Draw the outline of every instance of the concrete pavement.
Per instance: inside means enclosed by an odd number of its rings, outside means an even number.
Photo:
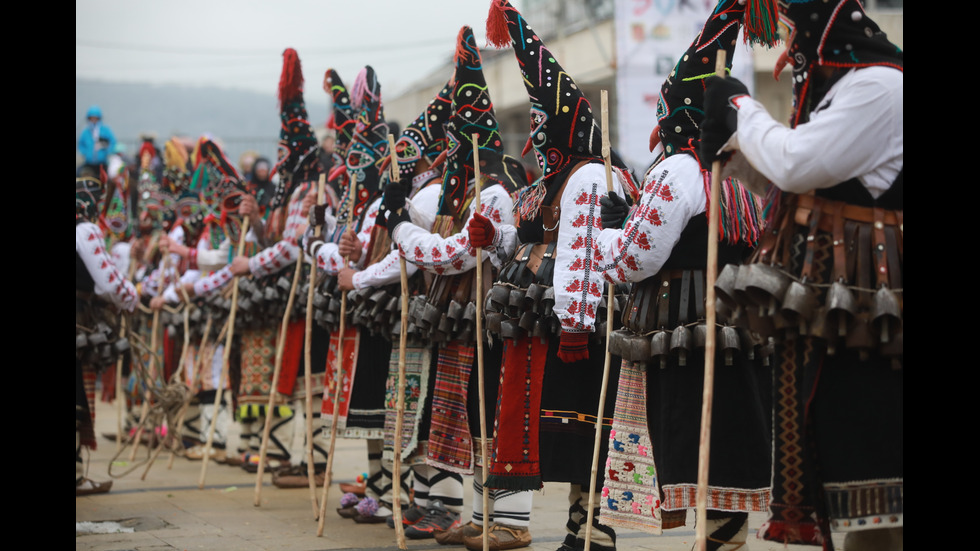
[[[130,462],[130,448],[117,453],[117,444],[99,436],[98,450],[90,454],[89,478],[115,481],[109,493],[76,498],[76,551],[146,551],[181,550],[246,551],[397,550],[395,531],[383,524],[361,525],[336,515],[341,493],[335,483],[352,482],[365,468],[366,449],[364,441],[337,439],[333,468],[335,482],[329,492],[322,536],[317,536],[318,526],[309,489],[281,489],[271,485],[271,474],[266,472],[256,507],[256,475],[247,473],[243,469],[211,462],[205,472],[201,463],[163,453],[150,465],[146,447],[142,447]],[[528,551],[555,551],[564,539],[567,510],[567,485],[550,483],[534,495],[531,530],[533,542]],[[690,551],[695,543],[694,514],[690,512],[687,525],[658,536],[635,531],[618,530],[618,551]],[[750,516],[749,551],[806,551],[815,547],[787,546],[755,539],[755,534],[766,516],[756,513]],[[96,435],[116,430],[116,412],[114,404],[98,403],[96,417]],[[430,540],[407,540],[408,550],[434,550],[465,549],[442,546]],[[471,478],[463,479],[467,505],[462,518],[468,520],[472,495]],[[116,530],[111,533],[92,533],[104,530]]]

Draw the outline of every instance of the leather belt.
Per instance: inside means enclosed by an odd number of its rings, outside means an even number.
[[[797,195],[794,220],[798,225],[811,226],[810,216],[812,212],[819,211],[819,219],[816,227],[823,232],[833,233],[835,217],[839,216],[846,220],[850,220],[872,224],[879,221],[888,226],[897,226],[903,232],[903,211],[885,210],[879,208],[863,207],[817,197],[809,194]],[[838,203],[844,204],[841,209]]]

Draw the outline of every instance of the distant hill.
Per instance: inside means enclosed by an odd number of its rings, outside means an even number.
[[[110,126],[119,141],[127,145],[127,154],[134,154],[140,142],[140,135],[155,134],[157,143],[161,144],[174,135],[184,135],[196,138],[208,133],[222,142],[230,159],[236,163],[240,154],[249,149],[255,149],[275,162],[280,123],[277,99],[274,93],[266,95],[247,91],[216,88],[199,88],[112,83],[76,79],[76,127],[74,136],[77,162],[77,139],[85,123],[84,116],[90,105],[97,104],[102,108],[105,123]],[[306,83],[305,100],[311,123],[319,131],[327,121],[327,97],[320,88]]]

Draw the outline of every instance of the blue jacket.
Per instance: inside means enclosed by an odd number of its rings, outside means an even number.
[[[78,141],[78,147],[79,153],[83,156],[85,164],[93,165],[100,164],[106,164],[109,155],[114,151],[116,144],[115,136],[109,127],[101,122],[93,123],[88,123],[82,131]],[[96,127],[98,130],[99,141],[107,142],[101,147],[96,143],[95,134]]]

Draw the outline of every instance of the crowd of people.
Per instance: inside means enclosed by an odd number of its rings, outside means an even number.
[[[703,507],[707,550],[748,549],[748,514],[767,513],[759,538],[831,549],[837,533],[847,550],[901,549],[903,542],[903,55],[854,0],[778,3],[720,0],[662,86],[649,146],[657,159],[640,180],[614,151],[592,104],[526,20],[507,0],[492,0],[486,25],[489,44],[515,52],[529,99],[530,131],[524,151],[505,152],[473,30],[460,28],[453,71],[442,90],[398,133],[385,118],[379,76],[369,64],[347,86],[334,69],[326,69],[321,87],[333,106],[324,141],[318,140],[305,108],[303,68],[297,51],[286,49],[278,91],[281,121],[276,161],[251,153],[232,163],[217,137],[146,139],[132,163],[113,156],[115,139],[94,105],[78,145],[85,162],[76,170],[76,496],[110,492],[112,482],[90,477],[82,450],[95,447],[95,399],[125,403],[124,433],[106,436],[171,449],[185,457],[269,474],[280,489],[324,486],[336,437],[366,441],[362,480],[344,486],[337,514],[356,522],[401,525],[405,537],[476,549],[515,549],[532,544],[532,497],[547,481],[569,484],[567,534],[559,549],[615,551],[617,527],[659,533],[686,524],[688,511]],[[793,66],[794,110],[789,126],[776,121],[729,72],[740,35],[752,45],[787,47],[778,67]],[[710,431],[703,437],[705,398],[710,399]],[[234,422],[241,433],[237,450],[228,448]],[[533,177],[520,159],[537,161]]]

